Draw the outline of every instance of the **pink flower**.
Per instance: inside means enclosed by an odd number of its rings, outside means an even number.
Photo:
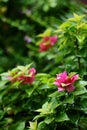
[[[69,92],[73,91],[74,89],[73,83],[78,79],[78,75],[76,74],[72,76],[69,77],[66,72],[62,72],[64,73],[57,74],[57,77],[54,83],[54,84],[58,86],[58,91],[62,91],[65,90]]]
[[[32,84],[34,80],[34,77],[30,77],[23,75],[24,76],[19,76],[17,80],[20,81],[22,81],[23,84]]]
[[[58,37],[57,39],[57,36],[46,36],[48,37],[44,37],[42,40],[42,41],[39,46],[40,46],[39,52],[40,51],[41,52],[46,51],[52,47],[57,41]]]
[[[29,75],[30,73],[33,77],[36,72],[36,69],[34,68],[30,68],[28,72]]]
[[[28,72],[29,75],[28,76],[24,75],[18,77],[17,79],[18,81],[22,81],[23,84],[32,84],[35,78],[34,77],[34,76],[36,72],[35,68],[31,68]]]
[[[20,76],[16,79],[19,81],[22,81],[23,84],[32,84],[35,78],[34,77],[34,76],[36,72],[35,68],[32,68],[28,70],[28,75],[27,76],[25,75]]]
[[[27,43],[31,43],[32,42],[32,38],[30,38],[30,37],[26,35],[25,37],[24,35],[24,39]]]
[[[11,76],[8,76],[8,79],[12,82],[21,81],[21,83],[26,84],[32,84],[35,78],[34,77],[36,72],[35,68],[30,68],[28,71],[28,75],[24,75],[26,74],[23,75],[23,74],[19,76],[15,78]]]

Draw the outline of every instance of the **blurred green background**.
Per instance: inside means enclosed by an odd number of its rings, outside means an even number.
[[[37,36],[38,34],[43,32],[46,29],[50,27],[54,29],[55,29],[68,18],[72,16],[74,12],[78,14],[86,14],[87,12],[87,5],[79,1],[65,0],[0,0],[0,72],[7,71],[7,70],[12,68],[19,64],[23,65],[28,64],[32,62],[37,69],[38,71],[42,71],[44,72],[48,70],[49,70],[46,63],[51,61],[51,58],[48,58],[46,55],[44,56],[38,52],[38,47],[36,44],[37,40],[38,40]],[[44,63],[43,61],[44,59]],[[44,66],[44,70],[43,68]]]

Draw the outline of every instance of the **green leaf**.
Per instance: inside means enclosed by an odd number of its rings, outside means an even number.
[[[70,95],[62,102],[72,104],[74,103],[74,95]]]
[[[22,71],[23,71],[25,67],[23,66],[17,66],[18,69]]]
[[[60,106],[63,102],[61,102],[58,100],[56,99],[58,98],[53,97],[51,101],[51,110],[55,111],[53,110]]]
[[[45,73],[38,73],[38,75],[37,73],[35,77],[37,78],[44,77],[48,77],[49,75]]]
[[[76,112],[78,113],[74,114],[73,113],[72,111],[69,115],[69,118],[71,122],[77,125],[78,122],[80,118],[80,113]]]
[[[60,25],[60,28],[70,27],[72,24],[69,22],[68,21],[64,22],[64,23]]]
[[[49,28],[43,33],[36,36],[41,37],[50,36],[51,34],[52,29],[50,28]]]
[[[77,19],[81,19],[85,17],[87,15],[82,15],[80,16],[75,13],[73,13],[74,17]]]
[[[46,124],[50,124],[54,119],[54,117],[46,117],[44,121]]]
[[[75,18],[71,18],[67,19],[70,21],[79,22],[87,15],[80,15],[80,16],[75,13],[73,13],[74,17]]]
[[[5,84],[9,81],[5,80],[1,80],[3,81],[0,81],[0,90],[4,89],[5,88]]]
[[[62,113],[59,113],[55,120],[57,122],[61,122],[69,120],[69,119],[66,113],[64,112],[60,112]]]
[[[76,97],[76,95],[80,95],[86,93],[87,93],[87,91],[85,87],[78,87],[75,89],[76,90],[72,92],[74,96],[75,95]]]
[[[49,86],[45,84],[46,85],[42,85],[37,89],[41,90],[46,89],[50,89],[50,87]]]
[[[53,88],[53,83],[55,79],[54,77],[47,79],[47,82],[48,86],[52,86]]]
[[[87,117],[83,116],[82,115],[79,121],[79,125],[82,130],[87,130]]]
[[[30,130],[37,130],[37,121],[33,122],[29,122],[30,124],[30,128],[29,126]]]
[[[8,72],[5,72],[3,73],[0,74],[1,77],[8,76]]]
[[[44,121],[43,121],[39,123],[38,126],[37,130],[47,130],[46,127],[46,125]]]
[[[87,89],[83,86],[86,86],[87,85],[87,81],[79,81],[76,88],[75,87],[75,91],[72,92],[74,96],[75,95],[80,95],[86,93],[87,93]]]
[[[36,116],[35,116],[33,120],[36,120],[44,116],[42,115],[38,115]],[[37,111],[37,110],[36,109],[36,111]]]
[[[31,96],[35,89],[36,89],[36,85],[35,87],[32,87],[25,90],[25,92],[29,95],[27,96]]]
[[[9,130],[24,130],[25,126],[25,122],[18,122],[14,124],[12,124],[9,128]]]
[[[78,87],[83,87],[87,85],[87,81],[79,81],[78,85],[77,83]]]
[[[0,121],[4,116],[5,112],[1,110],[0,111]]]
[[[49,97],[60,97],[66,94],[65,93],[64,91],[60,92],[57,91],[49,95]]]
[[[29,64],[25,66],[17,66],[17,67],[20,71],[24,71],[24,72],[30,68],[32,64],[31,62],[30,64]]]
[[[47,101],[45,104],[43,104],[42,108],[35,111],[40,112],[42,112],[39,114],[43,115],[46,114],[47,115],[53,113],[53,109],[51,109],[52,103],[53,102],[48,103]]]

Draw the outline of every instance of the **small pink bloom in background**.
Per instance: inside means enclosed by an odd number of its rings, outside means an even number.
[[[41,52],[46,51],[52,47],[57,41],[58,37],[56,36],[46,36],[48,37],[44,37],[42,40],[42,41],[39,46],[40,47],[39,51]]]
[[[62,91],[65,90],[69,92],[73,91],[74,89],[73,83],[77,80],[78,80],[78,75],[76,74],[72,76],[69,77],[66,72],[62,72],[64,73],[57,74],[57,77],[54,83],[54,84],[58,86],[58,91]]]
[[[31,43],[32,42],[32,38],[30,38],[30,37],[26,35],[25,37],[24,35],[24,41],[28,42],[26,43]]]
[[[29,9],[28,8],[25,12],[26,15],[30,15],[31,14],[31,10]]]
[[[28,71],[28,75],[21,75],[16,78],[12,77],[13,76],[8,76],[8,79],[12,82],[21,81],[21,83],[26,84],[32,84],[35,79],[34,77],[36,72],[36,69],[34,68],[30,68]]]
[[[31,10],[29,9],[25,9],[27,10],[22,10],[21,13],[23,14],[30,15],[31,14]]]

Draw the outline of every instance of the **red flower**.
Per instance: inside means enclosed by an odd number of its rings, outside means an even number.
[[[18,81],[22,81],[23,84],[32,84],[33,80],[34,82],[34,77],[23,76],[19,76],[17,79]]]
[[[28,71],[28,75],[21,75],[15,78],[11,76],[8,76],[8,80],[9,78],[11,82],[21,81],[21,83],[26,84],[32,84],[35,78],[34,77],[36,72],[35,68],[30,68]]]
[[[40,46],[40,47],[39,51],[42,52],[47,50],[51,48],[57,41],[57,36],[46,36],[48,37],[44,37],[42,40],[42,41],[39,46]]]
[[[73,91],[74,89],[73,83],[78,79],[78,75],[76,74],[70,77],[68,76],[66,72],[64,72],[59,74],[58,74],[56,79],[54,83],[54,84],[58,86],[58,91],[62,91],[65,90],[69,92]]]
[[[35,78],[34,77],[34,76],[36,72],[35,68],[31,68],[28,72],[29,75],[26,76],[26,75],[19,76],[17,79],[18,81],[22,81],[23,84],[32,84]]]

